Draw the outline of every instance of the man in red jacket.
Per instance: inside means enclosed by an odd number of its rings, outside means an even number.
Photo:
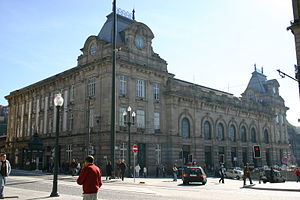
[[[95,165],[94,164],[94,157],[90,155],[85,158],[84,168],[82,169],[80,174],[77,180],[77,182],[79,185],[83,185],[83,200],[97,200],[97,194],[99,189],[102,185],[101,172],[99,168]]]

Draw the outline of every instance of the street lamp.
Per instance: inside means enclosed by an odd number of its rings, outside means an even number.
[[[58,144],[59,132],[59,112],[60,108],[63,104],[64,100],[60,93],[57,93],[54,99],[54,104],[56,108],[56,131],[55,144],[55,148],[54,165],[53,180],[53,184],[52,191],[50,195],[50,197],[58,197],[59,195],[57,191],[57,185],[58,167],[58,158],[59,154],[58,150],[59,150]]]
[[[131,125],[134,125],[134,121],[136,116],[136,114],[133,110],[133,112],[131,112],[131,108],[130,105],[127,109],[127,113],[126,111],[123,112],[124,120],[124,124],[128,126],[128,174],[129,178],[131,175],[130,171],[131,159],[131,134],[130,129]]]

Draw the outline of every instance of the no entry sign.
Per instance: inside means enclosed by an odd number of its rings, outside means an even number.
[[[135,143],[132,148],[133,153],[134,152],[138,152],[138,147]]]

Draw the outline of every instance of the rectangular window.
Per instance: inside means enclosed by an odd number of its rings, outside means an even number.
[[[94,127],[94,109],[90,109],[89,112],[89,126],[90,128]]]
[[[89,78],[88,81],[87,89],[88,91],[88,96],[90,97],[95,96],[96,87],[95,89],[96,83],[96,77],[91,77],[93,78]]]
[[[137,116],[135,117],[137,117],[136,121],[137,123],[137,127],[140,128],[145,128],[145,112],[142,110],[137,110],[137,114],[136,112]]]
[[[160,84],[156,83],[154,83],[153,86],[153,94],[154,100],[159,100],[160,98]]]
[[[50,96],[49,102],[49,106],[52,107],[54,102],[54,96],[52,91],[49,96]]]
[[[70,102],[74,101],[74,84],[72,84],[70,90]]]
[[[143,80],[137,80],[136,83],[136,96],[139,97],[145,97],[145,81]]]
[[[51,117],[49,118],[48,127],[48,133],[52,133],[53,121]]]
[[[160,165],[161,163],[161,144],[156,144],[156,149],[155,149],[157,156],[157,163],[155,164]]]
[[[73,113],[70,113],[69,118],[69,131],[72,131],[73,129],[74,122],[74,118]]]
[[[125,126],[124,121],[124,115],[123,114],[126,110],[126,109],[121,107],[120,109],[119,107],[119,126],[123,126],[121,127]]]
[[[120,81],[120,95],[126,95],[127,93],[127,77],[123,75],[122,75],[119,77]]]
[[[154,112],[154,128],[155,130],[159,130],[160,128],[160,113],[158,112]]]

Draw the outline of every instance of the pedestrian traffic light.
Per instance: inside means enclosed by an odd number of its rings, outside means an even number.
[[[259,145],[255,145],[254,147],[253,145],[254,154],[254,158],[260,158],[261,156],[260,146]]]

